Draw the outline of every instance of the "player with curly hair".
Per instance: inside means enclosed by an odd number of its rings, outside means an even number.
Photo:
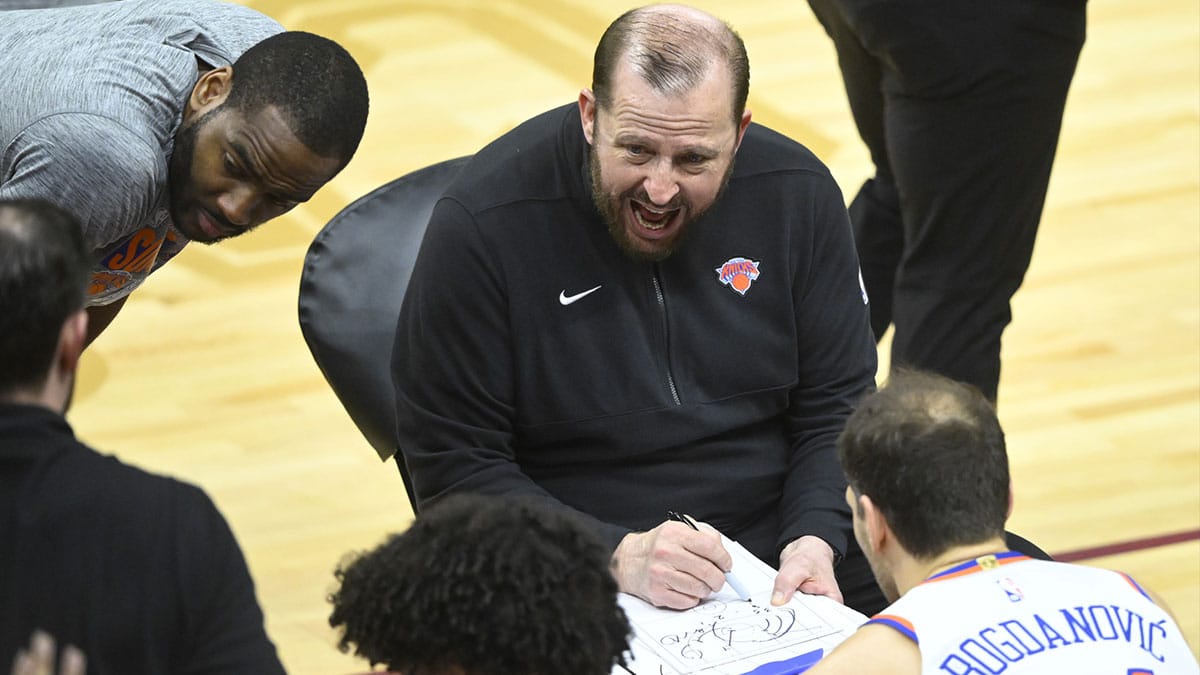
[[[530,500],[455,494],[423,511],[406,532],[392,535],[377,548],[342,563],[335,573],[341,587],[328,598],[334,606],[329,625],[345,629],[338,647],[345,653],[352,643],[356,654],[406,675],[554,675],[561,673],[607,675],[615,663],[623,664],[631,626],[617,602],[617,586],[608,569],[608,551],[568,513],[550,510]]]

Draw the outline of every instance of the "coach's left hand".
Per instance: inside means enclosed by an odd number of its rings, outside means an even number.
[[[808,535],[794,540],[784,548],[780,555],[780,570],[775,580],[771,603],[776,606],[788,603],[796,590],[813,595],[824,595],[843,604],[843,597],[835,577],[833,569],[834,552],[829,544],[819,537]]]

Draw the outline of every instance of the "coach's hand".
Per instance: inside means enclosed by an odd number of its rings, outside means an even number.
[[[771,603],[777,606],[788,602],[796,590],[813,595],[823,595],[842,603],[843,597],[836,580],[833,569],[834,554],[832,548],[821,538],[809,535],[794,540],[784,548],[780,555],[780,570],[776,578]]]
[[[647,532],[633,532],[623,538],[612,556],[611,569],[621,591],[640,597],[654,605],[678,609],[686,609],[694,606],[724,585],[724,571],[732,568],[732,558],[722,545],[719,532],[707,527],[697,531],[680,522],[667,521]]]
[[[18,650],[12,665],[11,675],[63,675],[86,675],[86,659],[82,651],[70,644],[63,648],[57,671],[55,670],[56,656],[55,638],[44,632],[39,630],[33,633],[28,650]]]

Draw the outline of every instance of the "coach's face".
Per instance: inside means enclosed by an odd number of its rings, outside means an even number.
[[[207,72],[197,84],[177,135],[169,167],[170,212],[176,228],[190,240],[211,243],[244,233],[306,201],[340,169],[342,163],[338,159],[320,157],[307,148],[293,133],[278,108],[270,105],[249,113],[224,106],[230,81],[221,74],[231,72],[226,68]]]
[[[686,93],[667,94],[656,90],[631,69],[624,58],[613,73],[611,105],[600,108],[591,90],[581,92],[579,103],[584,134],[591,147],[590,159],[594,201],[607,222],[610,232],[623,251],[637,259],[656,261],[668,257],[682,241],[687,228],[715,202],[727,182],[733,166],[734,157],[752,115],[747,110],[736,125],[731,114],[733,107],[733,88],[727,68],[715,64],[703,80]]]

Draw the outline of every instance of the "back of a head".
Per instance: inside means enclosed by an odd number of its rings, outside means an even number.
[[[225,105],[248,115],[268,105],[277,107],[298,139],[318,156],[339,159],[342,167],[352,158],[362,137],[366,122],[369,104],[366,80],[359,66],[350,54],[336,42],[315,34],[299,31],[288,31],[270,37],[249,48],[233,63],[233,83]]]
[[[47,202],[32,200],[0,201],[0,396],[45,382],[63,325],[67,318],[84,306],[87,281],[91,265],[80,225],[70,214]]]
[[[336,574],[342,585],[330,598],[334,607],[329,624],[345,627],[339,647],[344,651],[353,643],[356,654],[408,675],[438,675],[451,672],[473,675],[553,675],[559,673],[607,675],[627,650],[630,626],[617,601],[617,586],[608,569],[608,554],[598,539],[569,514],[526,499],[462,495],[448,497],[423,511],[405,533],[394,535],[376,549],[340,566]]]
[[[740,36],[728,25],[708,15],[688,7],[677,5],[653,5],[628,11],[612,23],[602,35],[594,55],[592,89],[600,108],[610,107],[612,100],[612,80],[622,59],[627,60],[638,75],[658,91],[679,94],[690,90],[702,81],[714,64],[723,64],[728,68],[733,86],[733,123],[739,124],[744,111],[749,89],[749,64],[745,46]]]
[[[839,456],[850,485],[857,495],[867,495],[884,515],[900,543],[915,557],[929,559],[954,546],[975,544],[1003,535],[1009,500],[1009,473],[1004,436],[991,403],[976,388],[933,374],[895,370],[884,388],[867,397],[850,417],[838,443]]]

